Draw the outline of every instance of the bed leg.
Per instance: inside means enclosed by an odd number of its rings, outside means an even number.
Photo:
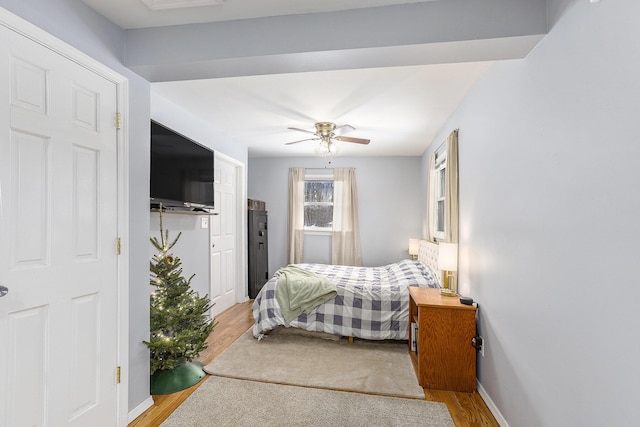
[[[349,344],[353,344],[354,341],[353,336],[349,336],[348,338],[348,342]]]

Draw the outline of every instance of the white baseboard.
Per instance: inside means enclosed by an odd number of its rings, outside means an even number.
[[[152,397],[150,396],[139,405],[128,413],[128,423],[132,422],[139,416],[152,406],[153,406],[154,402]]]
[[[493,401],[488,394],[479,381],[477,381],[477,390],[496,420],[501,427],[509,427],[509,425]]]

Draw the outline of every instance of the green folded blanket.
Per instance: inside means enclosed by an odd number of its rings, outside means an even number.
[[[329,279],[306,270],[296,265],[291,265],[280,269],[275,274],[277,279],[276,298],[279,304],[284,318],[287,325],[302,313],[308,313],[321,304],[333,299],[337,295],[336,286]]]

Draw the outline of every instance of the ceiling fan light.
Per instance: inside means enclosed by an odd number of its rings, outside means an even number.
[[[338,152],[338,146],[332,142],[322,141],[315,147],[315,154],[322,157],[332,156],[336,156]]]

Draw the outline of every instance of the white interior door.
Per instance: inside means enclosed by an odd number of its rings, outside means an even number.
[[[29,39],[0,26],[0,284],[9,290],[0,300],[0,426],[113,426],[118,424],[116,375],[117,353],[117,256],[115,251],[117,234],[117,138],[114,120],[117,105],[115,84]]]
[[[212,308],[212,316],[219,314],[236,303],[236,291],[238,279],[237,228],[237,166],[216,156],[214,166],[214,184],[215,210],[218,214],[212,217],[210,230],[211,234],[211,275],[212,279],[210,297],[215,304]]]

